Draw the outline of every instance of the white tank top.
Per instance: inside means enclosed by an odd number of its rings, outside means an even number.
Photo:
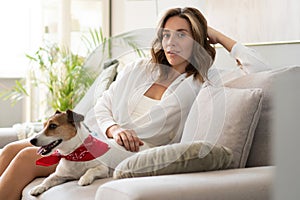
[[[143,122],[139,121],[139,118],[149,112],[152,107],[156,105],[161,101],[159,100],[153,99],[144,95],[143,95],[139,102],[132,113],[131,118],[132,121],[134,122],[138,122],[141,126],[142,124],[139,123],[143,123]]]

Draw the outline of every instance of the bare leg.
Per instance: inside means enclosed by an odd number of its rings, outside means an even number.
[[[16,154],[7,167],[1,176],[0,181],[0,199],[18,200],[21,198],[21,194],[24,187],[29,183],[36,177],[47,176],[55,171],[56,165],[48,167],[36,166],[35,162],[40,156],[36,154],[38,148],[34,147],[26,147]]]
[[[20,151],[26,147],[32,146],[29,142],[28,140],[21,140],[19,141],[13,142],[5,146],[0,153],[0,176],[1,176],[7,167],[13,159]]]

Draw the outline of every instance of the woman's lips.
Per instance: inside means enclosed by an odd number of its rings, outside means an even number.
[[[167,51],[167,54],[172,55],[176,55],[180,53],[179,51]]]

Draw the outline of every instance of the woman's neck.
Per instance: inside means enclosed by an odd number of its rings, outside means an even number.
[[[182,74],[186,72],[186,67],[188,66],[188,62],[186,61],[177,65],[172,65],[171,68],[175,70],[176,71],[178,72],[176,73]]]

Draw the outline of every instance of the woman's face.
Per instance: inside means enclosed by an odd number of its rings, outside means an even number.
[[[191,29],[188,22],[184,19],[177,16],[175,16],[168,19],[165,25],[162,33],[163,37],[162,42],[162,46],[167,59],[171,66],[179,72],[184,74],[186,66],[190,63],[188,61],[191,56],[193,48],[193,44],[194,40],[193,41]]]

